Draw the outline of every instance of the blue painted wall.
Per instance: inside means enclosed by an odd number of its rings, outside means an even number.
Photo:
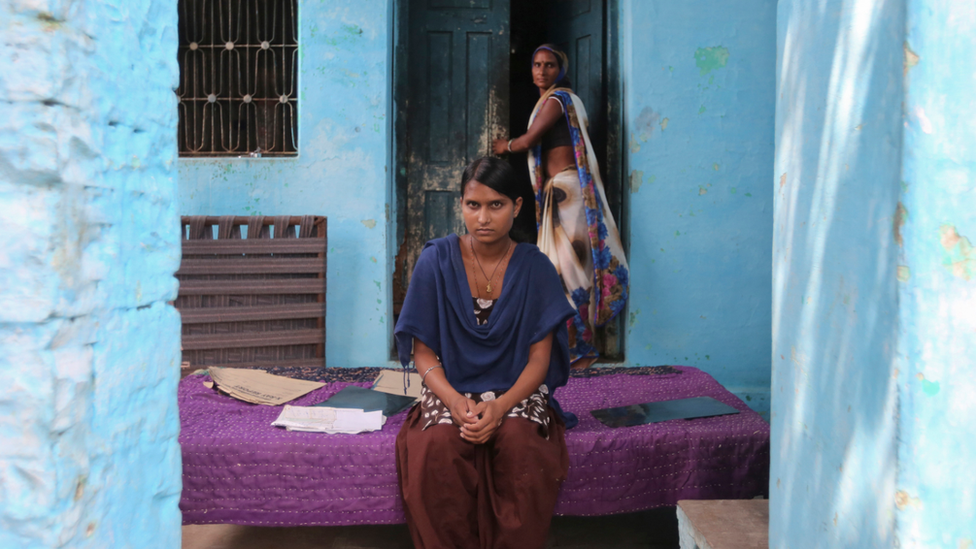
[[[176,102],[172,90],[177,83],[175,3],[168,0],[78,0],[72,1],[13,1],[0,5],[0,120],[0,335],[0,547],[172,548],[180,546],[180,464],[176,386],[179,376],[179,316],[167,302],[175,298],[179,247],[175,169]]]
[[[775,40],[775,3],[771,0],[751,0],[746,5],[729,6],[713,0],[690,3],[622,1],[620,13],[626,120],[632,286],[625,354],[628,365],[689,364],[703,368],[763,412],[769,408],[771,196],[767,186],[773,155]],[[181,214],[320,214],[329,216],[330,247],[327,363],[331,366],[373,366],[389,364],[389,306],[393,248],[392,176],[387,170],[393,139],[389,122],[391,101],[392,1],[301,2],[301,84],[300,157],[296,159],[180,160]]]
[[[790,0],[779,3],[778,41],[775,197],[773,315],[772,443],[770,493],[770,547],[888,547],[896,542],[894,504],[897,469],[897,350],[899,322],[897,272],[901,191],[904,3],[894,1]]]
[[[331,367],[386,366],[391,357],[391,296],[392,257],[390,231],[393,221],[390,165],[391,149],[392,2],[385,0],[331,0],[324,2],[300,1],[299,157],[287,159],[179,159],[181,215],[328,215],[329,259],[326,363]]]
[[[624,92],[625,172],[629,177],[629,259],[633,275],[625,356],[632,365],[685,364],[702,368],[761,412],[767,410],[770,378],[770,300],[773,197],[769,188],[774,146],[775,0],[721,1],[624,0],[621,4],[622,67]]]
[[[907,0],[907,14],[904,146],[902,202],[905,211],[900,231],[903,247],[899,263],[901,329],[897,378],[901,405],[899,428],[899,477],[895,501],[899,543],[904,548],[940,547],[971,548],[976,544],[976,378],[976,247],[976,108],[976,56],[976,3]]]
[[[971,240],[976,231],[976,140],[972,91],[976,85],[976,7],[972,3],[887,0],[792,0],[779,3],[774,251],[772,440],[770,547],[972,547],[976,537],[976,413],[972,367],[976,349],[976,256]]]

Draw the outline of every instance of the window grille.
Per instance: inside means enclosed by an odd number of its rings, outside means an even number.
[[[298,123],[297,78],[298,63],[297,0],[178,0],[180,43],[179,44],[180,83],[177,93],[179,100],[179,156],[297,156]]]

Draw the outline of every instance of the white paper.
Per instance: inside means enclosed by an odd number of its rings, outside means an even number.
[[[271,425],[286,428],[290,430],[312,432],[321,432],[333,434],[353,434],[380,430],[387,420],[380,410],[365,413],[362,409],[351,409],[315,406],[309,407],[285,405],[281,413]]]

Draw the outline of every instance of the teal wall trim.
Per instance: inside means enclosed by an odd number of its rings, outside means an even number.
[[[632,289],[625,322],[627,363],[631,365],[686,364],[703,369],[740,396],[751,395],[748,404],[765,413],[770,376],[770,319],[772,196],[768,185],[774,153],[775,0],[751,0],[733,3],[708,0],[686,2],[622,0],[620,8],[624,122],[623,140]]]
[[[174,274],[180,258],[176,188],[176,146],[177,24],[176,3],[170,0],[134,0],[16,1],[0,4],[0,124],[0,350],[0,547],[173,548],[180,546],[181,518],[178,506],[181,478],[176,391],[180,366],[179,315],[168,303],[177,296]]]

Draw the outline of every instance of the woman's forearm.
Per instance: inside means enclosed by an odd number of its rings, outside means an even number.
[[[443,402],[449,404],[460,395],[451,385],[447,379],[442,366],[435,353],[421,341],[414,338],[414,363],[417,371],[422,377],[423,381],[432,392]]]

